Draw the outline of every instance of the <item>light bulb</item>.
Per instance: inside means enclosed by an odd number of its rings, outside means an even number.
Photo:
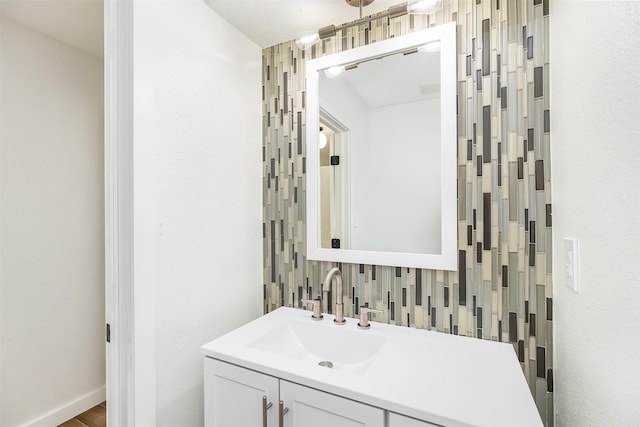
[[[328,68],[324,71],[327,78],[332,79],[343,73],[345,71],[345,67],[343,66],[336,66]]]
[[[309,31],[298,34],[295,40],[296,44],[301,50],[305,50],[317,43],[320,40],[318,32],[312,32]]]
[[[408,9],[409,13],[418,14],[429,14],[434,12],[438,10],[441,6],[441,0],[421,0],[414,3],[408,5]]]
[[[319,149],[323,149],[326,146],[327,142],[327,137],[323,132],[319,132],[319,139],[318,146],[319,144]]]

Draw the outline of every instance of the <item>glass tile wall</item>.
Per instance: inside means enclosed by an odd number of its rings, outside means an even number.
[[[369,265],[341,264],[345,284],[344,297],[346,316],[355,317],[360,304],[385,309],[385,315],[376,315],[373,320],[513,344],[545,425],[553,426],[553,413],[551,199],[549,128],[548,0],[505,1],[444,0],[442,9],[431,15],[412,15],[392,19],[382,18],[343,30],[303,53],[292,40],[263,50],[263,192],[264,312],[269,312],[280,306],[303,307],[299,299],[321,295],[321,281],[334,263],[307,261],[305,242],[306,226],[305,61],[447,22],[457,22],[458,171],[459,272]]]

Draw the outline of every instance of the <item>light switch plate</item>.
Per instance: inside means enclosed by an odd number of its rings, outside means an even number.
[[[579,289],[578,264],[578,240],[574,238],[564,238],[564,278],[565,285],[577,293]]]

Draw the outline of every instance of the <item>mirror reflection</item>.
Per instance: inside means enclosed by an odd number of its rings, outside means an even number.
[[[441,253],[440,155],[440,51],[437,41],[426,46],[348,65],[321,70],[319,74],[320,134],[320,232],[321,248],[331,248],[437,254]]]

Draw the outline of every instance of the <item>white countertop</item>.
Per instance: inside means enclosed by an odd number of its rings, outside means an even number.
[[[512,345],[473,338],[469,338],[412,328],[402,327],[372,322],[370,330],[358,330],[356,319],[347,318],[347,325],[339,326],[332,324],[333,316],[325,314],[321,322],[312,321],[310,311],[282,307],[202,346],[201,353],[206,356],[238,365],[286,380],[321,390],[412,417],[449,427],[543,427],[541,420]],[[269,331],[285,327],[292,322],[307,322],[332,328],[346,328],[364,334],[375,334],[385,338],[385,343],[364,373],[353,373],[327,368],[281,356],[271,352],[255,348],[251,344]]]

